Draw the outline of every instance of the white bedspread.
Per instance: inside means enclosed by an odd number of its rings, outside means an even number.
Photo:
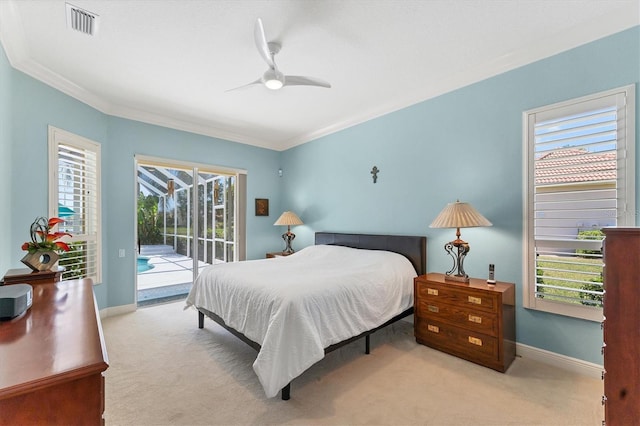
[[[308,247],[286,257],[211,265],[201,272],[187,298],[187,306],[201,307],[218,315],[230,326],[262,346],[253,366],[268,398],[273,397],[293,379],[324,357],[324,348],[377,327],[413,305],[413,278],[417,275],[410,261],[398,254],[384,251],[354,249],[340,246],[318,245]]]

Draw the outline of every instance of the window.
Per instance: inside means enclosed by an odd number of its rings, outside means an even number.
[[[524,282],[524,307],[597,321],[601,321],[603,293],[602,279],[603,261],[602,252],[603,226],[634,225],[635,195],[635,86],[628,86],[623,88],[524,112],[525,173]]]
[[[61,279],[93,278],[95,284],[101,282],[101,232],[100,197],[100,144],[49,125],[49,158],[50,164],[49,199],[49,216],[61,217],[65,222],[58,225],[59,230],[70,233],[72,237],[65,240],[71,247],[70,251],[61,254],[58,265],[66,267]]]

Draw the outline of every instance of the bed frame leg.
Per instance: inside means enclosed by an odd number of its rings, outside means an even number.
[[[369,334],[365,336],[365,354],[370,354],[370,336]]]
[[[289,400],[290,398],[290,388],[291,384],[289,382],[281,391],[281,399],[284,400]]]
[[[204,327],[204,315],[202,312],[198,312],[198,328],[201,329]]]

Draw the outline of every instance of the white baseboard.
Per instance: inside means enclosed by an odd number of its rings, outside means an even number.
[[[136,311],[138,305],[134,304],[127,305],[122,305],[113,307],[109,307],[99,310],[100,318],[103,319],[108,317],[115,316]]]
[[[516,343],[516,352],[519,356],[537,361],[570,371],[590,377],[600,379],[602,376],[603,366],[567,356],[545,350],[519,343]]]

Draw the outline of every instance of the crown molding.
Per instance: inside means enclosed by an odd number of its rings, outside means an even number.
[[[219,139],[231,142],[240,143],[266,149],[274,150],[273,143],[244,134],[219,128],[209,123],[204,122],[200,123],[175,118],[145,110],[122,106],[112,104],[104,113],[112,116],[164,127]]]

